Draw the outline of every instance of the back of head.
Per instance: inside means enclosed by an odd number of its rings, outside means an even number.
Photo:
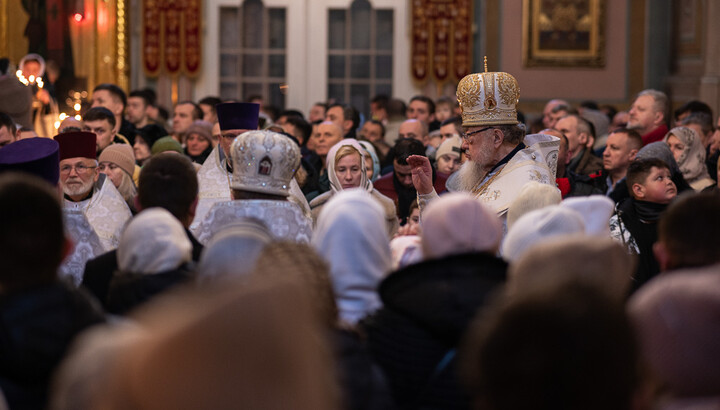
[[[322,257],[329,263],[331,276],[339,307],[341,319],[353,324],[382,305],[376,291],[378,283],[390,271],[391,262],[388,233],[386,228],[384,212],[377,200],[364,190],[355,188],[343,190],[333,195],[320,212],[311,243]]]
[[[680,173],[679,167],[667,143],[661,141],[657,141],[643,146],[638,152],[636,156],[636,160],[645,159],[658,159],[664,162],[671,171],[673,175]]]
[[[330,351],[321,334],[319,322],[311,308],[308,293],[301,283],[287,279],[257,277],[240,287],[223,285],[184,292],[151,307],[137,316],[139,325],[154,329],[151,334],[123,348],[109,372],[108,390],[96,401],[96,408],[113,409],[141,408],[146,410],[171,408],[180,410],[205,408],[220,409],[241,408],[251,410],[289,408],[327,410],[336,408],[338,392],[333,372]],[[192,301],[192,311],[187,306]]]
[[[658,277],[639,290],[629,301],[628,311],[635,327],[642,353],[654,376],[664,390],[671,395],[684,398],[717,396],[720,386],[720,352],[717,348],[720,344],[720,281],[717,266],[709,268],[680,271],[675,273]]]
[[[10,134],[14,137],[17,131],[17,128],[14,120],[7,114],[3,112],[0,112],[0,128],[6,127],[9,134]]]
[[[276,241],[265,246],[259,254],[255,268],[256,274],[267,276],[294,277],[306,284],[311,295],[312,304],[322,323],[331,328],[337,325],[338,317],[338,311],[331,280],[330,280],[328,264],[324,261],[317,251],[307,244],[287,241]]]
[[[521,189],[517,197],[509,206],[507,216],[507,228],[511,229],[516,220],[526,213],[530,211],[542,208],[546,206],[559,204],[562,200],[562,196],[560,190],[556,187],[548,184],[544,184],[536,181],[532,181],[525,184]]]
[[[631,277],[635,270],[635,256],[629,254],[618,244],[608,237],[600,238],[583,235],[570,235],[551,239],[532,247],[509,267],[508,292],[514,295],[522,293],[544,283],[560,282],[567,279],[583,281],[605,291],[612,297],[619,301],[624,301],[627,295]]]
[[[610,409],[630,409],[637,380],[635,342],[622,305],[593,286],[573,281],[566,281],[536,288],[523,294],[503,299],[479,315],[466,336],[463,362],[466,363],[465,373],[471,393],[482,408],[496,410],[527,409],[546,410],[569,409],[599,410]]]
[[[121,236],[117,252],[118,267],[121,272],[144,274],[154,274],[176,269],[191,260],[192,245],[186,234],[180,221],[163,208],[150,208],[144,210],[132,219]]]
[[[518,259],[533,246],[547,240],[551,237],[557,237],[565,235],[585,233],[585,225],[582,216],[575,210],[557,205],[551,205],[543,208],[528,212],[518,219],[505,237],[502,244],[502,251],[503,258],[509,261],[514,261]]]
[[[425,156],[425,148],[421,142],[415,139],[402,139],[398,140],[392,149],[394,153],[394,159],[401,165],[407,165],[407,158],[412,155],[418,155]]]
[[[144,142],[148,145],[148,148],[152,148],[152,147],[156,141],[168,135],[167,131],[161,126],[156,124],[149,124],[136,130],[136,135],[141,137]]]
[[[691,125],[698,125],[701,129],[704,135],[700,137],[704,139],[704,136],[712,132],[714,128],[713,120],[712,115],[704,112],[698,112],[696,113],[692,113],[682,120],[679,124],[684,126]]]
[[[684,194],[671,204],[661,218],[658,227],[658,236],[668,255],[668,268],[672,269],[707,266],[720,262],[720,214],[720,196],[714,193]]]
[[[198,268],[198,279],[204,282],[225,277],[231,277],[235,278],[247,275],[254,269],[255,262],[264,247],[273,241],[272,234],[263,222],[253,219],[243,219],[225,227],[214,235],[203,250]]]
[[[472,252],[485,252],[493,254],[497,251],[502,235],[502,226],[496,214],[468,193],[460,192],[447,194],[430,203],[423,215],[422,223],[423,227],[421,234],[423,253],[427,259],[438,258],[451,255]]]
[[[688,102],[677,108],[674,112],[674,119],[677,121],[679,117],[683,114],[687,113],[691,115],[696,114],[705,114],[712,118],[712,108],[707,104],[701,101],[693,100]]]
[[[46,182],[28,174],[8,172],[0,175],[0,214],[5,217],[0,225],[0,258],[4,267],[0,270],[0,291],[5,292],[47,283],[56,280],[58,268],[63,258],[64,242],[63,219],[57,192]]]
[[[388,103],[387,108],[388,114],[388,118],[392,120],[397,120],[405,118],[406,114],[406,104],[402,100],[398,99],[391,99]]]
[[[167,153],[154,156],[143,166],[140,174],[138,188],[138,200],[141,208],[160,207],[166,209],[179,220],[185,222],[188,218],[192,219],[190,214],[192,206],[198,195],[198,183],[196,171],[192,163],[187,157]],[[190,221],[187,221],[188,226]]]

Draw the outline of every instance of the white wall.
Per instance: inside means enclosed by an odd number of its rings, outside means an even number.
[[[328,8],[348,8],[353,0],[263,0],[265,7],[285,7],[287,19],[287,63],[286,76],[288,87],[286,102],[287,108],[295,108],[307,112],[314,102],[327,100],[327,56]],[[369,0],[374,8],[394,9],[394,29],[393,96],[407,100],[414,95],[420,93],[420,89],[414,86],[410,74],[410,49],[409,2],[401,0]],[[243,0],[205,0],[204,5],[204,19],[203,68],[194,85],[194,98],[198,99],[208,95],[219,95],[219,8],[225,6],[240,6]]]

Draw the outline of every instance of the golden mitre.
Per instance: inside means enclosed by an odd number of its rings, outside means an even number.
[[[502,72],[487,72],[487,58],[485,58],[485,72],[469,74],[459,82],[456,95],[462,111],[462,126],[466,127],[508,124],[518,124],[516,106],[519,100],[519,86],[516,80],[512,75]]]

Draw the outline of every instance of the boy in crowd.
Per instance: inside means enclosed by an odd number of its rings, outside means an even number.
[[[611,236],[627,247],[628,251],[639,256],[639,261],[633,284],[633,291],[659,273],[660,268],[653,254],[653,245],[658,240],[657,223],[669,204],[677,196],[677,189],[671,178],[670,170],[667,164],[661,160],[652,158],[633,161],[630,165],[627,172],[626,181],[631,197],[619,204],[616,208],[616,214],[611,217],[610,222]]]

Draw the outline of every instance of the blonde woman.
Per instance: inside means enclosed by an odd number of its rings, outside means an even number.
[[[317,218],[324,204],[336,193],[346,189],[359,188],[368,192],[383,207],[388,233],[391,237],[397,232],[399,223],[396,216],[396,210],[394,202],[386,196],[375,190],[372,183],[367,177],[366,163],[364,159],[364,149],[356,139],[348,138],[340,141],[329,150],[326,161],[326,166],[331,189],[311,201],[310,206],[312,212],[313,220],[317,223]]]
[[[118,190],[128,205],[134,215],[136,211],[134,204],[134,199],[137,194],[137,189],[132,176],[135,169],[135,159],[132,146],[125,144],[112,144],[103,150],[98,159],[99,165],[99,172],[107,175],[107,176]]]

